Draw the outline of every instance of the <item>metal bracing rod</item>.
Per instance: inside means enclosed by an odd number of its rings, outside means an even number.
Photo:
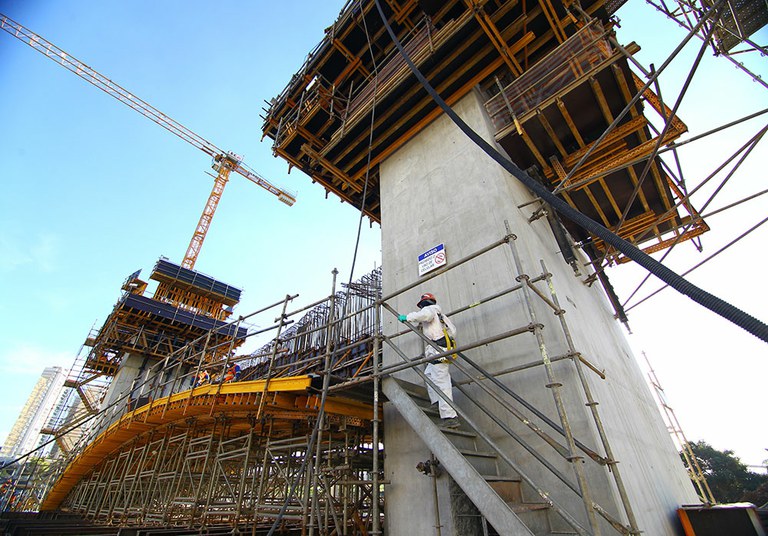
[[[200,443],[205,445],[205,449],[200,451],[204,453],[202,457],[202,465],[200,469],[200,475],[196,487],[194,481],[194,474],[190,468],[190,480],[194,490],[192,497],[194,505],[192,509],[189,521],[189,527],[191,528],[194,521],[200,514],[199,505],[201,501],[204,483],[205,475],[210,473],[209,465],[214,443],[214,439],[217,433],[216,426],[220,421],[220,419],[214,419],[213,427],[207,437],[207,443]],[[206,492],[206,506],[207,508],[209,496]],[[224,427],[222,424],[220,433],[223,433]]]
[[[108,494],[105,494],[105,498],[108,505],[108,510],[105,517],[108,521],[112,516],[117,505],[118,501],[121,497],[120,491],[123,486],[129,469],[136,454],[138,440],[135,438],[132,442],[131,449],[126,454],[124,463],[121,468],[120,474],[116,480],[112,480],[109,484],[115,486],[112,488],[116,491],[112,494],[111,501]],[[101,513],[102,509],[101,506],[97,509],[97,518]],[[141,450],[141,454],[145,450],[142,445]]]
[[[506,243],[510,240],[510,236],[506,236],[501,239],[485,247],[458,260],[445,268],[437,270],[428,275],[426,275],[413,283],[399,289],[381,298],[381,302],[385,302],[409,290],[425,283],[441,275],[447,271],[463,264]]]
[[[702,212],[714,199],[714,198],[740,167],[768,130],[768,125],[766,125],[751,139],[733,154],[688,195],[689,197],[713,178],[741,152],[744,151],[743,155],[717,187],[715,191],[705,203],[702,207]],[[647,274],[635,289],[624,302],[622,308],[633,298],[650,278],[650,274]],[[661,262],[670,254],[675,245],[677,245],[682,237],[682,233],[674,241],[661,258]],[[684,231],[688,229],[695,222],[691,222],[685,226]],[[739,237],[738,240],[750,232],[751,230]]]
[[[443,351],[429,357],[422,357],[408,361],[408,363],[396,365],[389,365],[381,368],[379,372],[379,376],[386,376],[404,370],[409,369],[421,364],[425,364],[433,360],[457,354],[482,346],[514,336],[533,331],[536,327],[532,325],[528,325],[523,327],[512,330],[471,343],[456,348],[451,350]],[[395,346],[390,337],[382,336],[382,340],[392,347]],[[425,341],[438,350],[443,350],[432,341],[425,338]],[[384,307],[391,311],[395,311],[388,304],[383,303]],[[397,315],[397,312],[392,313]]]
[[[182,374],[181,370],[185,360],[184,358],[178,360],[176,371],[172,374],[173,378],[173,382],[171,384],[169,395],[163,408],[161,418],[165,419],[166,411],[170,405],[171,399],[171,395],[175,393],[177,382],[181,386],[186,378],[188,374]],[[193,389],[197,380],[193,379],[192,384]],[[194,378],[198,378],[195,375]]]
[[[757,229],[768,221],[768,217],[766,217],[746,231],[725,245],[709,256],[686,271],[682,275],[684,276],[690,273],[729,248]],[[627,312],[641,304],[668,287],[668,285],[663,285],[663,286],[638,301],[626,309]]]
[[[560,389],[563,385],[557,381],[553,368],[548,356],[541,328],[536,328],[534,332],[545,368],[548,381],[547,387],[550,388],[565,436],[570,454],[568,460],[571,464],[577,479],[588,518],[595,536],[599,536],[601,532],[585,473],[582,464],[582,458],[576,454],[576,444],[573,436]],[[517,237],[513,236],[509,243],[517,273],[516,280],[523,281],[529,277],[524,272],[515,241]],[[528,286],[524,284],[522,291],[530,321],[534,324],[537,322]],[[505,219],[505,229],[508,234],[512,234],[508,223]]]
[[[287,313],[284,312],[283,314],[285,318],[289,318],[297,314],[311,309],[317,306],[325,303],[329,301],[330,297],[324,297],[314,302],[300,308]],[[274,319],[276,323],[280,319]],[[295,298],[298,294],[294,296]]]
[[[569,352],[561,355],[550,357],[551,362],[555,362],[576,357],[586,366],[602,379],[605,379],[605,374],[588,361],[579,353],[573,354]],[[489,375],[497,378],[508,374],[542,366],[542,362],[539,360],[520,365],[506,368],[495,371]],[[483,376],[470,376],[469,379],[458,382],[460,384],[469,384],[489,379]]]
[[[586,405],[589,409],[602,443],[607,458],[610,471],[613,475],[629,525],[631,534],[639,535],[640,533],[620,472],[606,433],[597,407],[598,403],[594,398],[579,358],[571,358],[576,370],[587,401]],[[551,298],[558,310],[555,314],[558,318],[570,352],[574,355],[577,354],[571,333],[565,318],[565,310],[561,308],[550,273],[543,260],[540,260],[542,270],[545,275]]]
[[[192,471],[191,464],[196,462],[197,457],[191,457],[196,452],[190,452],[195,448],[209,436],[200,436],[192,437],[193,432],[189,430],[187,434],[188,440],[182,448],[184,455],[181,464],[181,469],[177,478],[173,492],[174,497],[180,496],[180,491],[186,478],[191,485],[186,490],[190,496],[192,493],[192,487],[194,484],[194,475]]]
[[[259,419],[262,413],[273,369],[274,362],[278,349],[278,345],[276,341],[271,353],[268,369],[255,418]],[[281,315],[279,319],[278,330],[275,337],[275,341],[279,340],[285,320],[285,313],[288,303],[293,299],[287,294],[283,303],[283,307]]]
[[[612,46],[621,52],[624,57],[629,61],[646,77],[650,75],[649,71],[638,61],[634,57],[624,46],[620,44],[613,34],[608,34],[608,39]]]
[[[446,314],[449,316],[454,316],[465,311],[483,304],[511,293],[521,289],[522,284],[517,284],[505,290],[498,292],[476,301],[468,305],[459,308]],[[533,279],[531,281],[538,281],[542,279],[542,275]],[[406,333],[407,331],[402,332]]]
[[[652,150],[627,202],[620,219],[615,227],[617,231],[626,220],[632,205],[638,194],[654,163],[654,159],[657,155],[666,135],[669,131],[672,125],[672,121],[676,114],[699,66],[706,48],[706,42],[700,48],[698,53],[685,80],[668,119],[662,105],[662,114],[665,124],[657,138]],[[611,248],[607,247],[598,265],[602,265],[609,254]],[[658,89],[658,77],[656,76],[651,79]],[[708,38],[714,30],[714,27],[709,29]]]
[[[259,507],[263,504],[266,482],[265,476],[268,470],[268,466],[270,443],[272,440],[272,435],[274,419],[270,417],[269,422],[269,431],[265,436],[263,445],[264,449],[261,466],[261,470],[258,472],[259,478],[259,482],[256,488],[257,492],[253,505],[252,524],[253,522],[252,536],[256,536],[256,530],[259,514]],[[256,473],[254,473],[254,484],[255,482]]]
[[[388,337],[383,336],[383,340],[403,358],[406,363],[394,366],[383,367],[378,375],[390,375],[401,370],[412,369],[416,370],[416,366],[456,354],[476,370],[486,379],[490,381],[507,394],[560,434],[566,436],[563,428],[548,417],[534,406],[464,354],[467,350],[486,345],[492,342],[509,337],[508,332],[501,336],[488,338],[475,343],[433,355],[428,358],[411,359],[406,357]],[[599,463],[603,463],[600,457],[580,441],[575,440],[577,446],[591,458]],[[439,350],[441,348],[409,324],[413,332],[425,343]],[[529,326],[523,329],[515,330],[514,335],[534,331],[534,326]],[[394,311],[385,303],[381,304],[389,310]]]
[[[286,495],[285,500],[268,533],[267,536],[272,536],[277,528],[281,519],[284,516],[291,498],[294,494],[299,482],[301,476],[306,473],[305,469],[309,458],[305,455],[298,473],[297,477],[291,485],[290,489]],[[330,373],[324,376],[321,398],[315,425],[312,432],[306,452],[310,452],[314,446],[314,442],[317,440],[320,424],[324,416],[324,411],[330,380]],[[336,276],[338,273],[335,268],[332,272],[333,275],[332,296],[335,296]],[[333,320],[334,307],[329,312],[329,319]],[[306,482],[309,483],[308,477]]]
[[[717,209],[713,210],[713,211],[702,216],[705,219],[716,215],[722,212],[730,209],[768,193],[768,189],[765,189],[746,197],[740,200]]]
[[[312,515],[313,499],[312,489],[313,467],[310,453],[314,445],[312,439],[316,439],[317,421],[313,428],[313,432],[304,454],[304,460],[295,475],[296,481],[303,479],[303,491],[302,520],[302,526],[307,526],[313,520],[309,517]],[[289,490],[285,497],[286,503],[292,498],[293,491]],[[276,520],[282,516],[279,513]]]
[[[116,459],[110,468],[109,472],[105,472],[99,476],[99,483],[93,487],[92,491],[94,492],[87,504],[87,512],[94,517],[98,514],[102,504],[107,500],[107,491],[109,488],[109,484],[117,470],[120,464],[121,459],[128,455],[126,453],[121,453],[121,456]],[[104,487],[104,492],[100,494],[95,493],[100,487]],[[103,486],[97,485],[103,483]]]
[[[331,493],[331,487],[328,482],[328,474],[322,473],[319,479],[321,479],[326,497],[326,517],[324,525],[327,531],[328,520],[327,515],[329,511],[335,526],[335,534],[342,534],[342,525],[338,518],[338,514],[336,505],[337,501],[335,497]],[[329,450],[329,456],[331,454]]]
[[[728,165],[740,152],[744,153],[739,159],[720,184],[701,208],[701,211],[705,210],[714,199],[719,192],[741,166],[763,137],[768,130],[768,124],[766,124],[753,137],[734,153],[713,173],[704,181],[707,182]],[[702,183],[695,188],[688,196],[688,197],[700,189],[704,183]]]
[[[559,193],[573,176],[605,138],[620,122],[624,117],[634,106],[640,99],[646,90],[648,90],[653,83],[685,46],[696,33],[700,27],[704,25],[715,9],[712,9],[706,13],[694,28],[683,40],[663,63],[661,66],[637,92],[630,101],[579,160],[568,173],[565,178],[561,181],[560,185],[553,190],[553,194]],[[573,8],[580,12],[582,16],[589,17],[587,13],[576,4],[572,4]],[[722,5],[725,0],[718,0],[716,8]]]
[[[420,368],[412,366],[413,362],[395,345],[390,343],[391,347],[400,358],[408,364],[410,368],[420,376],[426,385],[434,390],[435,394],[444,400],[480,438],[488,444],[493,451],[497,454],[518,473],[522,480],[529,484],[547,504],[580,534],[589,534],[566,510],[562,508],[544,491],[538,488],[535,482],[527,474],[522,467],[518,464],[487,434],[473,421],[469,415],[450,398],[431,380],[426,375]],[[436,355],[430,359],[437,359]],[[415,334],[419,332],[414,329]]]
[[[672,150],[674,150],[680,147],[703,138],[748,121],[754,118],[768,113],[768,108],[767,108],[717,127],[705,132],[679,142],[674,142],[658,150],[659,154]]]
[[[741,63],[732,58],[730,53],[723,53],[716,50],[715,54],[728,60],[737,68],[741,70],[751,77],[756,82],[767,88],[768,88],[768,83],[759,75],[751,71]],[[647,3],[679,25],[680,27],[690,31],[691,27],[690,22],[687,26],[675,16],[675,14],[665,7],[662,7],[650,0],[646,0]],[[704,38],[700,35],[698,35],[699,24],[695,30],[698,38],[703,40]],[[709,12],[704,14],[706,17]],[[758,47],[755,47],[761,49],[764,47]],[[711,44],[714,48],[714,43]]]
[[[371,535],[376,536],[381,534],[379,504],[380,487],[379,482],[379,405],[381,350],[381,309],[380,304],[381,291],[377,287],[376,292],[375,321],[376,333],[374,338],[373,353],[373,392],[372,453],[372,473],[373,487],[371,499],[372,501],[372,524]]]
[[[237,527],[241,516],[247,474],[251,449],[251,444],[253,439],[255,422],[252,418],[251,422],[251,426],[244,445],[243,448],[245,456],[243,463],[243,469],[241,474],[239,486],[237,491],[236,508],[234,522],[234,526]]]
[[[155,517],[159,516],[161,521],[167,521],[172,499],[169,492],[173,489],[180,468],[177,463],[183,458],[177,454],[185,446],[187,436],[186,432],[181,434],[173,435],[174,427],[169,427],[166,434],[167,438],[162,451],[162,456],[158,461],[152,480],[148,499],[143,506],[141,517],[144,521],[151,515]]]
[[[332,270],[333,278],[332,291],[330,297],[329,315],[327,324],[326,345],[325,351],[323,387],[321,398],[321,407],[317,417],[315,428],[317,436],[314,466],[312,476],[312,481],[313,499],[312,504],[313,508],[318,508],[318,479],[321,475],[320,468],[321,458],[320,456],[323,438],[323,431],[325,422],[324,405],[330,383],[332,360],[333,323],[335,315],[336,305],[335,301],[336,289],[336,277],[338,273],[336,269]],[[309,536],[314,536],[314,516],[309,527]],[[319,512],[315,512],[319,517]]]
[[[133,473],[133,480],[129,490],[124,496],[123,511],[121,519],[126,521],[127,517],[127,513],[130,507],[134,495],[141,486],[142,479],[139,474],[143,473],[147,458],[151,450],[151,446],[157,441],[152,441],[152,439],[156,433],[156,430],[151,430],[147,438],[146,444],[142,448],[139,461],[136,469]]]
[[[461,307],[447,313],[447,316],[451,317],[464,312],[470,309],[499,298],[521,289],[522,284],[518,284],[509,288],[476,301],[471,304]],[[401,336],[412,332],[412,330],[408,328],[388,336],[391,341]],[[544,278],[540,276],[533,279],[534,282]],[[397,314],[393,309],[387,308],[392,312],[397,316]]]
[[[658,222],[670,215],[682,205],[688,203],[691,197],[707,184],[742,152],[746,150],[747,154],[750,153],[768,129],[768,125],[765,125],[759,132],[727,158],[711,173],[682,198],[675,203],[672,207],[662,214],[657,217],[655,221]],[[670,253],[672,249],[682,239],[682,234],[696,222],[692,221],[684,226],[683,233],[677,236],[673,243],[662,256],[661,261],[663,261]],[[728,177],[734,174],[746,158],[745,154],[729,173]],[[599,266],[594,261],[590,263],[595,267],[596,272],[603,271],[610,265],[604,264]],[[650,232],[647,230],[640,234],[638,240],[641,240]],[[639,286],[625,301],[625,305],[639,289]],[[650,273],[644,277],[641,287],[650,277]],[[710,200],[706,204],[707,205],[713,200],[714,196],[711,196]],[[704,219],[706,216],[699,216],[699,219]]]
[[[677,169],[677,176],[669,168],[664,161],[660,159],[662,167],[666,169],[669,175],[686,197],[688,197],[687,186],[686,187],[684,176],[677,151],[672,152]],[[659,112],[663,119],[665,128],[669,120],[666,113],[667,107],[664,101],[658,79],[654,83],[655,92],[659,102]],[[654,157],[662,152],[663,148],[656,146],[651,156]],[[652,123],[647,123],[659,138],[661,134]],[[689,206],[687,209],[690,214],[694,213],[693,208]],[[651,71],[655,70],[655,66],[650,64]],[[672,117],[676,116],[673,112]]]
[[[658,155],[665,136],[671,127],[672,121],[678,110],[702,59],[706,44],[704,43],[695,59],[668,119],[658,84],[658,78],[653,79],[654,83],[661,106],[661,112],[664,123],[662,130],[657,136],[653,149],[646,159],[646,163],[623,211],[620,219],[614,228],[619,229],[626,220],[632,205],[638,194],[654,163],[654,159]],[[679,185],[685,195],[673,206],[687,205],[691,195],[685,191],[685,183]],[[610,253],[611,248],[606,248],[601,259],[595,264],[599,266],[603,264]],[[648,227],[635,241],[639,243],[650,231],[652,227]],[[694,222],[692,221],[676,239],[675,244],[681,239],[684,233]],[[676,150],[673,154],[679,170],[679,162]],[[688,211],[693,215],[693,207],[685,206]],[[663,219],[658,216],[654,222],[659,222]],[[670,214],[671,209],[664,214]]]

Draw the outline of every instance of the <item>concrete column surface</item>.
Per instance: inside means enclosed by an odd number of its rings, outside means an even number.
[[[528,221],[537,204],[520,206],[533,200],[532,194],[476,146],[444,114],[380,165],[384,296],[418,280],[418,255],[443,243],[449,265],[504,237],[507,220],[525,272],[532,278],[542,274],[542,259],[549,271],[577,351],[606,376],[604,380],[589,370],[585,372],[620,469],[640,529],[646,534],[676,535],[676,507],[699,502],[636,360],[599,284],[585,286],[586,267],[579,276],[563,259],[546,218]],[[387,534],[435,534],[434,493],[430,479],[415,471],[415,463],[429,458],[428,450],[392,407],[385,408],[386,479],[392,482],[386,490]],[[446,314],[517,284],[517,273],[510,246],[504,245],[388,301],[401,315],[414,310],[422,292],[434,293]],[[549,495],[588,527],[583,502],[518,444],[505,434],[466,397],[454,390],[455,400]],[[523,292],[518,291],[451,317],[458,329],[458,342],[461,346],[532,322]],[[605,454],[571,360],[554,361],[552,369],[562,388],[567,417],[577,439],[599,453]],[[467,352],[469,357],[491,372],[543,360],[541,349],[534,335],[526,333]],[[560,422],[544,367],[540,365],[523,371],[497,377],[554,421]],[[474,385],[469,385],[470,398],[482,400],[574,483],[574,467]],[[588,460],[584,465],[594,499],[612,515],[626,523],[614,479],[604,468]],[[546,355],[551,359],[569,351],[557,316],[540,298],[532,298],[534,321],[542,324]],[[493,144],[493,131],[478,93],[472,92],[453,108],[477,132]],[[450,501],[439,498],[448,494],[447,480],[438,494],[443,535],[452,534]],[[411,358],[422,352],[421,342],[411,334],[396,339],[399,347]],[[387,312],[383,319],[385,334],[399,332],[403,326]],[[385,345],[384,366],[402,362],[401,357]],[[422,380],[410,370],[395,375],[417,384]],[[565,445],[567,441],[536,418],[531,418]],[[455,366],[451,368],[454,382],[465,379]],[[541,500],[530,490],[524,490],[524,500]],[[537,286],[549,297],[545,283]]]

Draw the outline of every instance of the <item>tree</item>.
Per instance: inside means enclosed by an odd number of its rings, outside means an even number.
[[[749,502],[754,504],[758,507],[768,505],[768,480],[754,490],[745,492],[741,499],[741,501]]]
[[[707,480],[709,486],[717,502],[725,503],[745,501],[752,502],[759,506],[767,500],[760,500],[768,491],[768,476],[753,472],[748,470],[746,465],[730,450],[719,451],[703,440],[689,444]]]

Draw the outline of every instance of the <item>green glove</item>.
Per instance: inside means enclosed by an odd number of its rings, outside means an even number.
[[[398,318],[399,321],[402,322],[406,322],[407,320],[407,316],[405,315],[399,315]]]

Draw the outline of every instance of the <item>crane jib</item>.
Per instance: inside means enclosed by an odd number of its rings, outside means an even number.
[[[6,32],[63,67],[146,117],[214,158],[216,165],[228,160],[227,169],[232,169],[276,196],[278,200],[290,206],[296,201],[295,196],[273,185],[255,173],[241,167],[241,157],[233,153],[226,153],[220,150],[214,145],[155,108],[55,45],[0,12],[0,28]],[[194,235],[188,252],[194,250],[192,254],[188,253],[184,261],[185,267],[192,268],[207,231],[207,225],[205,231]],[[209,214],[203,213],[209,223],[216,206],[210,196],[205,208],[214,207]],[[211,196],[218,195],[212,192]]]

